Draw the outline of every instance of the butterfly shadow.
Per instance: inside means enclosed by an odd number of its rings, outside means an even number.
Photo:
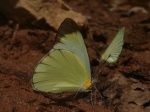
[[[69,93],[59,93],[55,94],[51,93],[39,93],[41,94],[46,98],[50,100],[51,103],[52,101],[51,105],[60,106],[66,107],[72,109],[77,107],[72,104],[73,102],[80,103],[78,101],[82,99],[82,100],[89,99],[90,101],[90,98],[87,98],[90,96],[90,92],[83,92],[77,93],[77,96],[75,91],[73,94],[72,92],[67,92]]]

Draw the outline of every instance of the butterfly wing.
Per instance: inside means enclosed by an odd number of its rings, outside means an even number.
[[[58,32],[57,36],[56,43],[53,47],[53,49],[51,51],[58,49],[64,49],[69,51],[73,53],[79,57],[85,68],[88,74],[89,79],[91,79],[91,75],[90,66],[88,54],[86,49],[84,41],[82,36],[78,29],[77,25],[72,19],[68,18],[64,20],[60,26]]]
[[[115,63],[117,60],[121,52],[123,44],[123,40],[125,31],[125,27],[121,28],[115,37],[112,41],[110,45],[108,47],[104,53],[101,58],[102,61],[105,61],[109,63]]]
[[[35,70],[33,77],[33,86],[35,90],[46,92],[58,93],[68,91],[78,91],[79,89],[86,90],[86,87],[84,87],[84,84],[86,80],[89,80],[88,77],[87,73],[84,67],[84,66],[78,57],[71,52],[66,50],[54,50],[46,55],[39,63]]]
[[[33,86],[35,90],[46,92],[58,93],[67,91],[71,91],[86,90],[91,84],[91,79],[90,70],[89,59],[84,42],[82,36],[77,27],[76,23],[72,20],[68,18],[67,17],[62,23],[59,29],[57,36],[56,42],[52,49],[38,64],[33,75]]]

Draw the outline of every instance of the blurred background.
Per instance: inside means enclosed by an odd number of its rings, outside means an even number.
[[[150,58],[150,0],[76,0],[38,0],[34,1],[28,0],[2,0],[0,4],[0,82],[0,112],[55,112],[59,110],[62,112],[92,112],[93,109],[96,112],[150,112]],[[95,90],[92,95],[94,105],[92,108],[90,101],[91,93],[79,93],[77,97],[72,102],[71,100],[75,93],[66,93],[58,94],[34,92],[31,83],[34,68],[38,62],[45,54],[49,52],[54,44],[54,42],[58,28],[62,21],[68,17],[76,21],[83,36],[89,55],[91,65],[92,77],[98,77],[96,85],[97,89],[102,94],[101,98]],[[102,63],[98,60],[117,33],[124,25],[126,27],[123,50],[116,64],[107,64],[101,68]],[[69,103],[70,107],[66,107]]]

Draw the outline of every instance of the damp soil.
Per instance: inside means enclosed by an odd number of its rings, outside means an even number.
[[[18,27],[18,24],[6,19],[3,15],[0,14],[0,112],[71,112],[150,112],[150,18],[149,13],[150,9],[149,0],[141,1],[125,0],[119,5],[113,5],[113,1],[83,0],[74,1],[66,0],[66,3],[70,5],[74,11],[80,12],[84,15],[88,16],[88,23],[79,29],[83,35],[88,52],[91,66],[92,76],[97,78],[97,82],[94,84],[99,92],[93,89],[92,94],[90,92],[80,92],[72,101],[72,97],[74,97],[75,93],[65,93],[57,94],[37,92],[33,90],[31,83],[34,68],[39,60],[51,49],[54,43],[56,32],[50,28],[46,28],[33,26],[25,26]],[[105,51],[107,47],[118,31],[122,26],[126,27],[123,49],[118,61],[114,64],[107,64],[103,65],[99,60],[99,56]],[[92,97],[93,107],[90,101],[91,95]],[[136,7],[139,7],[135,10],[131,10]]]

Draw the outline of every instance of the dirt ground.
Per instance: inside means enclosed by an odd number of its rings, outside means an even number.
[[[93,89],[92,98],[93,96],[93,108],[90,102],[91,93],[79,93],[73,101],[71,100],[75,93],[66,93],[56,94],[35,92],[32,88],[31,82],[33,70],[37,63],[53,46],[56,33],[52,29],[33,26],[17,28],[17,24],[12,23],[10,20],[6,20],[4,16],[0,13],[0,85],[0,112],[71,112],[150,112],[150,38],[150,1],[146,0],[140,0],[136,1],[132,0],[121,0],[121,4],[117,5],[113,5],[113,0],[109,1],[99,0],[79,0],[77,1],[65,0],[73,10],[81,13],[84,15],[88,16],[88,23],[83,27],[81,29],[87,48],[89,55],[91,65],[92,77],[98,77],[97,81],[95,84],[102,97]],[[102,63],[98,61],[98,53],[103,53],[111,40],[112,40],[119,29],[124,26],[126,27],[123,50],[116,64],[107,64],[101,68]]]

